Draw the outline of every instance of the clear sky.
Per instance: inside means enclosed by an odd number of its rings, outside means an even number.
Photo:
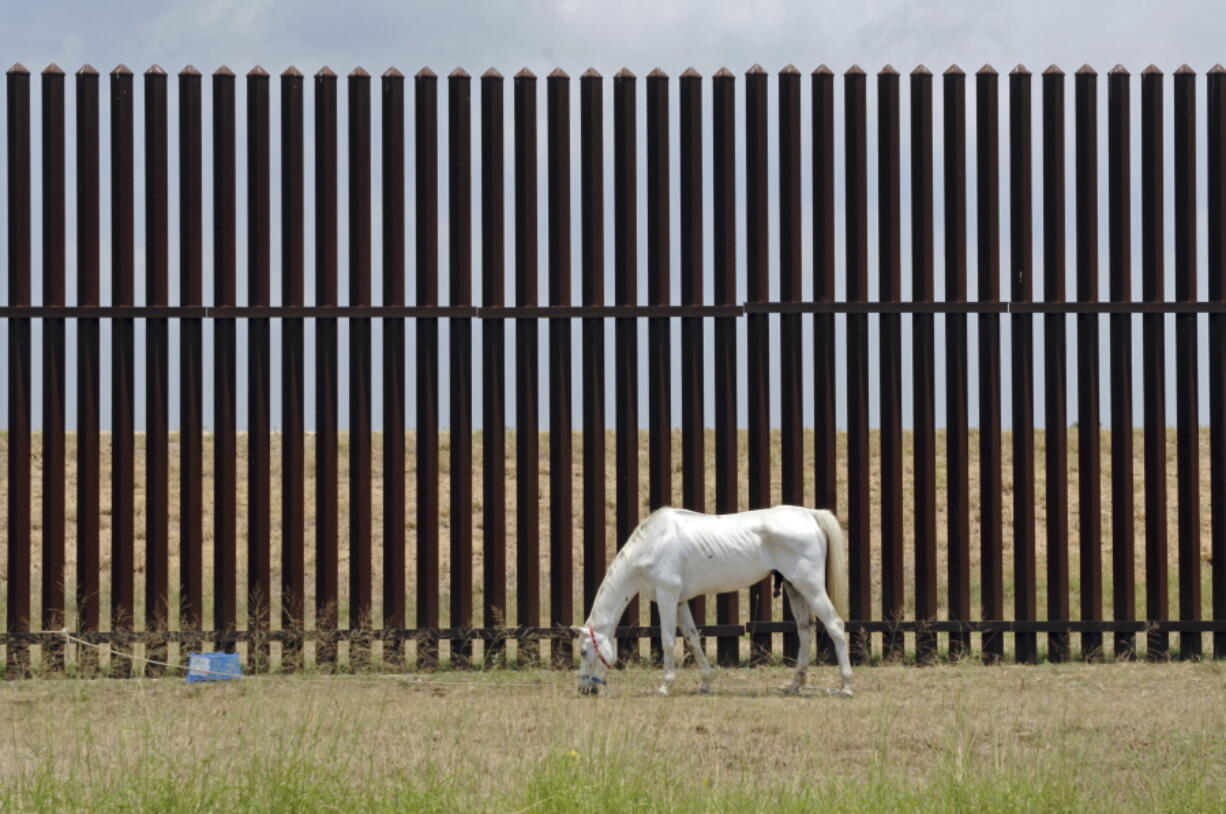
[[[525,65],[542,77],[557,65],[575,77],[590,65],[608,77],[625,65],[641,77],[658,65],[674,77],[691,65],[707,76],[723,65],[739,75],[756,62],[772,73],[793,62],[804,74],[823,62],[839,73],[857,63],[873,74],[889,62],[905,74],[921,62],[938,74],[954,62],[971,71],[988,62],[1004,73],[1021,62],[1036,73],[1055,63],[1070,74],[1085,62],[1104,73],[1119,62],[1136,74],[1152,62],[1169,74],[1185,62],[1201,74],[1224,57],[1226,22],[1219,5],[1206,2],[1173,3],[1105,2],[780,3],[682,2],[661,3],[497,2],[408,3],[371,1],[274,3],[263,0],[196,2],[82,2],[9,4],[0,33],[0,48],[7,63],[21,62],[36,73],[53,61],[70,73],[88,62],[104,73],[122,62],[138,73],[157,63],[173,74],[189,63],[208,73],[224,64],[242,74],[258,63],[274,74],[293,64],[309,75],[326,64],[343,75],[359,65],[376,75],[393,64],[409,75],[426,64],[442,75],[460,65],[476,76],[492,65],[508,77]],[[875,194],[874,81],[869,77],[870,246],[875,246]],[[806,130],[803,186],[806,293],[810,271],[808,135]],[[177,221],[175,86],[171,84],[171,224]],[[1204,247],[1203,108],[1198,123],[1201,159],[1200,291],[1205,292]],[[35,302],[40,301],[38,184],[36,171],[34,191]],[[1168,290],[1173,277],[1172,196],[1168,185],[1166,208]],[[75,301],[73,200],[69,196],[69,301]],[[903,293],[910,295],[908,216],[903,208]],[[1134,291],[1139,292],[1139,200],[1134,208]],[[1036,293],[1042,291],[1041,219],[1036,205]],[[903,81],[902,167],[908,167],[907,82]],[[138,214],[137,244],[143,246],[143,174],[139,169],[136,181]],[[178,299],[177,235],[171,227],[172,302]],[[341,295],[345,300],[345,196],[341,194]],[[378,202],[378,101],[374,105],[374,200]],[[707,275],[710,281],[710,165],[706,170]],[[440,222],[442,296],[446,299],[446,221]],[[1167,179],[1171,173],[1171,96],[1167,76]],[[772,275],[776,274],[778,217],[772,208]],[[37,80],[34,76],[34,167],[38,167]],[[1103,219],[1106,212],[1105,143],[1100,148]],[[240,298],[245,300],[245,249],[239,242]],[[142,161],[140,129],[141,95],[137,80],[137,163]],[[240,163],[240,242],[245,238],[245,207]],[[777,191],[774,160],[775,128],[771,121],[771,194]],[[279,212],[277,155],[274,148],[273,213]],[[7,378],[7,334],[0,334],[0,368]],[[1173,330],[1168,324],[1168,377],[1174,374]],[[138,301],[143,301],[143,252],[137,254]],[[942,295],[940,219],[937,230],[938,297]],[[474,294],[480,296],[480,252],[474,252]],[[1002,273],[1007,273],[1008,229],[1002,227]],[[1105,132],[1105,79],[1100,79],[1100,121]],[[108,268],[107,210],[104,204],[104,279]],[[578,205],[578,156],[575,148],[573,202]],[[441,174],[440,213],[446,218],[446,182]],[[379,211],[375,205],[374,258],[378,258]],[[875,250],[870,261],[871,295],[876,295]],[[974,245],[970,246],[971,295],[975,293]],[[312,291],[311,270],[312,244],[308,242],[307,292]],[[1133,123],[1134,165],[1139,158],[1139,131]],[[938,419],[944,416],[943,386],[938,380]],[[844,371],[840,365],[838,402],[842,416]],[[412,235],[410,230],[408,291],[412,292]],[[1007,185],[1002,187],[1002,218],[1008,218]],[[1002,118],[1007,110],[1007,87],[1002,79],[1001,100]],[[940,143],[938,138],[934,177],[941,178]],[[0,300],[7,301],[7,271],[0,282]],[[811,376],[811,347],[805,347],[806,377]],[[640,141],[640,195],[646,166]],[[1133,79],[1134,118],[1139,98],[1139,80]],[[842,258],[842,212],[835,223]],[[1037,77],[1034,84],[1036,129],[1040,91]],[[640,248],[643,244],[645,207],[640,206]],[[612,241],[606,240],[611,293]],[[842,115],[841,85],[837,83],[836,115]],[[1007,144],[1002,136],[1001,167],[1007,167]],[[1076,345],[1070,323],[1069,358],[1074,358]],[[274,216],[273,247],[279,246],[279,224]],[[811,390],[806,389],[806,424],[812,407]],[[938,83],[934,121],[939,122],[941,109]],[[1041,154],[1036,130],[1034,163],[1038,168]],[[445,121],[445,93],[440,93],[440,120]],[[1203,75],[1198,80],[1198,104],[1203,105]],[[972,138],[968,181],[974,183]],[[239,108],[242,133],[243,89],[239,82]],[[73,93],[70,82],[68,103],[70,134]],[[0,396],[7,424],[7,387]],[[345,96],[342,82],[340,103],[343,132]],[[273,145],[278,144],[277,117],[273,115]],[[1070,204],[1068,230],[1071,251],[1073,209]],[[103,201],[110,190],[103,166]],[[611,84],[606,85],[605,100],[611,111]],[[1207,348],[1202,316],[1202,363]],[[440,138],[441,160],[446,162],[446,141]],[[412,186],[412,161],[408,161],[406,182]],[[34,367],[39,370],[40,346],[35,345]],[[639,128],[644,124],[641,81]],[[273,278],[278,279],[280,262],[274,257]],[[1139,323],[1134,344],[1140,361]],[[1041,365],[1036,397],[1043,394]],[[376,262],[374,291],[379,291],[379,270]],[[904,392],[909,392],[909,369],[904,374]],[[973,232],[974,201],[967,215]],[[479,178],[478,156],[474,155],[474,178]],[[6,170],[0,165],[0,179],[7,188]],[[1008,387],[1007,353],[1002,379]],[[69,405],[76,390],[70,375]],[[274,283],[274,302],[279,302],[280,286]],[[278,104],[277,84],[273,82],[273,105]],[[907,183],[904,172],[902,199],[907,201]],[[105,103],[102,115],[104,134],[108,119]],[[941,212],[941,196],[938,188],[935,211]],[[206,408],[206,421],[212,423],[211,402]],[[612,234],[611,209],[608,205],[608,234]],[[342,190],[346,181],[345,166],[340,167]],[[104,400],[109,398],[109,382],[104,379]],[[176,399],[171,427],[178,424]],[[479,211],[474,211],[474,231],[479,227]],[[975,398],[971,399],[972,422],[976,419]],[[640,274],[647,268],[640,249]],[[1071,77],[1065,90],[1071,106]],[[1134,195],[1140,189],[1134,166]],[[835,162],[843,155],[840,136]],[[1071,173],[1073,164],[1070,144],[1067,162]],[[206,230],[211,228],[211,213],[206,211]],[[969,99],[968,120],[973,116],[973,99]],[[612,370],[612,342],[609,338],[609,366]],[[903,407],[909,423],[910,399]],[[308,171],[312,147],[308,133]],[[1035,201],[1042,190],[1036,178]],[[407,219],[413,219],[411,194]],[[674,200],[674,230],[679,221]],[[778,398],[771,399],[777,419]],[[206,296],[211,302],[211,285],[206,284]],[[803,115],[808,122],[807,92]],[[508,127],[507,148],[514,144]],[[836,195],[842,196],[841,172]],[[674,239],[673,275],[677,273]],[[40,388],[35,384],[36,413]],[[448,415],[445,392],[442,416]],[[678,162],[673,158],[674,186]],[[876,376],[871,397],[876,403]],[[742,210],[738,231],[745,227]],[[676,110],[676,84],[671,99]],[[744,252],[743,233],[737,249]],[[474,89],[474,121],[478,94]],[[611,201],[612,183],[605,186]]]

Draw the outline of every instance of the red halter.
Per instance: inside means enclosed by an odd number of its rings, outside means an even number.
[[[606,669],[611,670],[613,669],[612,665],[605,659],[598,642],[593,626],[589,623],[588,630],[597,656]]]

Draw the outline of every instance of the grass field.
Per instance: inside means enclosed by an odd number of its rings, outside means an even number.
[[[1226,664],[1128,664],[1102,665],[875,667],[858,671],[857,697],[848,701],[815,693],[788,699],[772,689],[790,677],[781,667],[718,672],[714,696],[696,696],[697,672],[683,670],[669,699],[653,696],[660,673],[636,668],[612,675],[613,694],[593,699],[575,695],[574,674],[537,671],[385,677],[278,676],[217,685],[190,685],[174,680],[23,682],[0,683],[0,812],[37,811],[281,812],[476,811],[507,812],[637,811],[1024,812],[1219,812],[1226,809]],[[812,683],[834,683],[832,667],[811,672]]]
[[[1069,564],[1072,617],[1079,616],[1079,524],[1077,428],[1070,429],[1068,443]],[[1036,540],[1039,617],[1045,619],[1047,567],[1045,433],[1036,432]],[[406,434],[406,482],[404,494],[410,624],[416,599],[416,434]],[[1137,612],[1145,613],[1143,433],[1134,432],[1135,573]],[[1203,615],[1211,616],[1208,429],[1201,430],[1200,537]],[[549,620],[549,434],[541,433],[539,456],[542,618]],[[340,561],[340,619],[347,618],[349,547],[348,438],[341,434],[339,463]],[[382,435],[374,435],[372,480],[374,619],[381,618]],[[450,445],[445,432],[441,437],[441,611],[444,622],[449,618]],[[880,618],[880,477],[879,434],[870,434],[872,522],[870,537],[874,617]],[[1103,482],[1101,502],[1104,611],[1109,617],[1112,603],[1111,554],[1110,432],[1101,433]],[[1175,466],[1175,432],[1167,434],[1168,560],[1171,608],[1177,608],[1178,572],[1176,521],[1178,476]],[[102,436],[102,616],[109,618],[111,502],[110,436]],[[939,615],[945,616],[947,530],[945,437],[942,431],[937,438],[938,551]],[[474,437],[474,606],[479,624],[484,600],[482,580],[482,434]],[[1012,613],[1013,530],[1012,521],[1012,441],[1006,432],[1003,444],[1005,610]],[[144,435],[137,435],[136,512],[137,619],[143,619],[143,573],[146,512]],[[572,471],[574,514],[575,612],[582,612],[582,434],[576,432]],[[33,619],[39,618],[41,555],[42,458],[40,437],[33,441]],[[212,436],[205,436],[204,505],[206,619],[211,619],[214,467]],[[238,438],[239,624],[245,621],[247,482],[246,436]],[[972,614],[979,618],[979,537],[978,434],[970,434]],[[913,602],[913,552],[912,435],[904,433],[904,562],[907,602]],[[307,614],[314,608],[315,439],[308,436],[306,450]],[[172,625],[177,605],[180,505],[178,437],[172,434],[170,506]],[[281,530],[281,438],[273,434],[272,524],[273,608],[278,607]],[[67,438],[67,579],[70,586],[75,578],[76,436]],[[508,563],[514,564],[516,507],[516,434],[507,433]],[[615,495],[613,433],[606,435],[606,559],[616,548],[613,518]],[[836,451],[839,482],[838,512],[846,523],[846,435],[840,433]],[[647,512],[648,435],[640,434],[640,513]],[[805,439],[805,500],[814,500],[812,431]],[[673,502],[680,503],[681,474],[680,431],[673,438]],[[746,436],[741,432],[741,504],[745,506]],[[516,583],[513,572],[507,576],[508,608],[515,608]],[[7,434],[0,434],[0,472],[7,472]],[[714,507],[713,467],[708,467],[707,505]],[[781,437],[774,431],[772,465],[779,467]],[[0,548],[4,547],[6,503],[0,500]],[[714,436],[707,432],[707,462],[714,461]],[[780,501],[778,469],[772,476],[774,501]],[[862,540],[856,529],[848,529],[851,546]],[[501,616],[515,624],[512,610]]]

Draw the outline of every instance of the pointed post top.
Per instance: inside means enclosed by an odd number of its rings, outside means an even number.
[[[602,80],[603,78],[601,74],[593,67],[590,67],[582,73],[580,78],[584,80]]]
[[[818,66],[813,70],[811,75],[816,76],[833,76],[833,71],[824,63]]]
[[[529,68],[525,67],[516,73],[514,78],[516,79],[535,80],[537,77]]]
[[[261,66],[255,65],[248,71],[247,78],[269,78],[269,73]]]
[[[390,66],[382,73],[382,78],[387,79],[404,79],[404,74],[399,69],[394,66]]]
[[[462,79],[466,80],[471,78],[469,73],[463,68],[458,66],[449,73],[448,78],[451,79]]]
[[[1110,75],[1123,76],[1129,76],[1129,71],[1121,64],[1116,64],[1109,72]]]
[[[800,73],[793,63],[789,63],[782,68],[779,72],[780,75],[799,75]]]
[[[1042,72],[1044,76],[1064,76],[1064,71],[1059,66],[1052,64]]]
[[[925,65],[921,64],[916,66],[911,73],[911,77],[922,76],[931,76],[931,72]]]
[[[165,76],[166,72],[160,65],[154,64],[145,71],[145,76]]]
[[[415,76],[415,78],[420,80],[437,79],[437,74],[427,66],[420,69]]]
[[[726,67],[722,67],[713,74],[713,79],[734,79],[735,75]]]
[[[1161,76],[1163,71],[1152,63],[1142,71],[1142,76]]]
[[[348,78],[353,79],[369,79],[369,74],[365,69],[360,66],[356,66],[348,75]]]
[[[301,71],[292,65],[284,70],[281,75],[282,77],[297,78],[301,78],[303,75]]]
[[[1178,68],[1174,73],[1176,75],[1195,75],[1196,72],[1190,66],[1185,63]]]
[[[944,76],[965,76],[965,72],[958,64],[951,64],[944,72]]]
[[[848,76],[864,76],[865,72],[858,64],[854,64],[846,70],[845,75]]]
[[[42,72],[43,75],[64,75],[64,71],[56,63],[52,62],[45,67]]]
[[[336,79],[336,74],[329,66],[324,66],[316,72],[316,78],[332,79]]]
[[[78,76],[97,76],[98,72],[96,68],[87,62],[79,68],[77,72],[76,72]]]
[[[756,63],[746,71],[746,75],[766,75],[767,72],[765,70],[760,64]]]
[[[559,66],[548,74],[547,79],[556,80],[567,80],[571,77]]]
[[[615,79],[627,80],[628,79],[632,80],[636,78],[635,74],[627,67],[622,67],[614,76]]]
[[[689,67],[680,75],[680,79],[699,80],[702,78],[701,74],[693,67]]]
[[[1076,72],[1076,75],[1083,76],[1096,76],[1097,74],[1094,68],[1087,63],[1082,65]]]
[[[200,76],[201,72],[192,64],[188,64],[181,69],[179,73],[180,76]]]
[[[6,72],[9,74],[24,74],[28,75],[29,73],[28,69],[21,63],[17,62]]]
[[[655,67],[648,75],[647,79],[669,79],[668,74],[659,67]]]
[[[998,72],[996,70],[992,65],[986,63],[977,71],[977,75],[984,76],[996,76]]]
[[[481,77],[484,81],[486,79],[493,80],[503,80],[503,75],[498,70],[493,67],[491,67],[483,73]]]
[[[228,66],[222,65],[213,72],[213,77],[227,77],[232,78],[236,75]]]
[[[131,76],[132,72],[125,64],[120,63],[110,72],[112,76]],[[22,71],[26,70],[20,65],[16,67],[21,67]]]
[[[1020,63],[1010,71],[1010,76],[1023,76],[1027,77],[1031,75],[1031,73],[1024,65]]]
[[[892,65],[887,63],[878,73],[879,76],[897,76],[898,72]]]
[[[1226,73],[1226,67],[1224,67],[1219,63],[1213,66],[1206,74],[1216,75]]]

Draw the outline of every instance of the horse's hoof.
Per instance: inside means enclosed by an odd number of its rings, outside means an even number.
[[[666,697],[669,695],[668,688],[662,685],[658,690],[658,694],[662,697]]]
[[[836,690],[832,690],[831,694],[838,697],[850,699],[855,696],[851,688],[844,687]]]

